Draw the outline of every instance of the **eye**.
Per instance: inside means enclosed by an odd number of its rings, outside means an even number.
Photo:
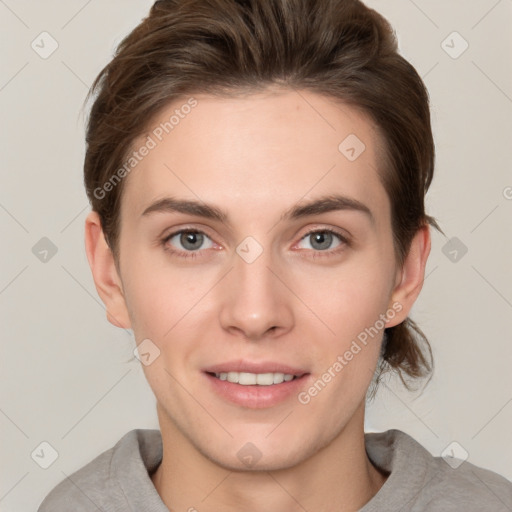
[[[183,257],[195,257],[197,252],[201,249],[208,249],[213,247],[213,241],[204,233],[197,230],[192,230],[181,230],[170,234],[161,241],[165,248],[171,252]]]
[[[347,239],[342,234],[330,229],[324,229],[318,230],[319,229],[309,232],[303,237],[299,243],[299,248],[311,249],[322,252],[337,252],[339,251],[333,250],[344,246],[349,245]],[[300,242],[306,242],[306,247],[300,247]]]

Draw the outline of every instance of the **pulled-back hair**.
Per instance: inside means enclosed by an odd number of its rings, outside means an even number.
[[[307,90],[354,107],[368,115],[375,123],[384,143],[383,161],[379,163],[379,175],[391,203],[393,239],[397,263],[402,265],[418,229],[428,224],[441,231],[434,218],[425,214],[424,198],[433,178],[435,151],[431,127],[428,93],[420,77],[412,65],[399,55],[393,29],[384,17],[357,0],[160,0],[153,5],[148,16],[120,43],[113,59],[100,73],[92,86],[89,97],[94,97],[87,128],[84,179],[87,194],[93,210],[98,212],[106,240],[117,263],[119,258],[120,206],[125,180],[105,188],[111,177],[126,175],[119,172],[133,148],[134,140],[145,133],[149,123],[162,109],[178,99],[201,93],[224,96],[261,92],[273,85],[293,90]],[[419,378],[431,374],[433,367],[432,351],[426,337],[413,320],[408,318],[400,324],[385,330],[376,383],[386,370],[395,370],[406,387],[410,388],[404,377]]]

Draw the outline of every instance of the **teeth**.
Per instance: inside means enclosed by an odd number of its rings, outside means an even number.
[[[275,384],[279,384],[283,382],[287,382],[293,380],[295,376],[291,374],[275,373],[265,373],[259,374],[244,372],[221,372],[214,375],[221,380],[226,380],[232,383],[237,383],[241,385],[261,385],[265,386]]]

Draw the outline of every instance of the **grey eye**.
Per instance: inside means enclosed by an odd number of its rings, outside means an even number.
[[[183,230],[168,237],[167,242],[169,243],[178,249],[187,252],[195,251],[212,247],[213,244],[209,237],[203,233],[189,230]],[[210,243],[205,248],[204,244],[208,242]]]
[[[341,237],[335,233],[328,230],[319,230],[314,232],[308,233],[300,242],[306,242],[307,246],[301,248],[311,249],[319,251],[324,251],[329,249],[333,249],[340,245],[341,245],[342,241]],[[333,245],[333,241],[335,243],[338,238],[338,243]]]

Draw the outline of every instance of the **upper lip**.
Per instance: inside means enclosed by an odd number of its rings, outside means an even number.
[[[303,368],[286,365],[279,362],[266,361],[260,362],[237,360],[215,364],[207,367],[203,371],[210,373],[246,372],[249,373],[261,374],[266,373],[280,373],[301,376],[307,372]]]

